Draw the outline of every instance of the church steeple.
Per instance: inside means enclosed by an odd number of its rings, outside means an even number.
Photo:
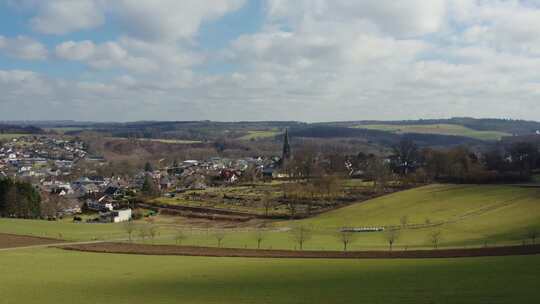
[[[289,141],[288,129],[285,129],[284,139],[283,146],[282,156],[282,160],[287,160],[291,158],[291,150],[290,146]]]

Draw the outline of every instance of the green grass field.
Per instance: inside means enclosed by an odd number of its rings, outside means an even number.
[[[0,218],[0,233],[5,233],[62,239],[70,241],[106,240],[122,238],[126,237],[125,233],[120,224],[100,224],[74,223],[68,219],[57,221],[31,220]]]
[[[201,141],[193,140],[170,139],[166,139],[148,138],[135,138],[135,140],[141,141],[156,142],[170,144],[194,144],[201,143]],[[121,137],[106,137],[106,139],[113,140],[127,140],[131,138]]]
[[[55,249],[0,251],[0,302],[7,303],[86,303],[255,303],[410,303],[420,304],[453,303],[535,303],[540,301],[540,296],[537,291],[540,266],[540,256],[527,256],[483,258],[413,260],[329,260],[218,258],[163,256],[145,256],[72,252]]]
[[[339,240],[337,231],[344,226],[360,227],[373,226],[399,225],[401,216],[407,216],[409,228],[403,229],[395,245],[397,249],[410,248],[431,248],[429,237],[432,231],[438,230],[442,233],[440,242],[441,247],[485,246],[520,244],[527,240],[526,230],[531,227],[540,228],[540,189],[509,186],[445,185],[432,185],[385,196],[326,213],[307,220],[271,222],[262,244],[262,248],[275,249],[295,249],[296,245],[287,229],[299,225],[309,227],[313,231],[311,239],[305,244],[305,249],[322,250],[340,250],[342,246]],[[69,240],[117,239],[128,238],[121,224],[100,224],[72,223],[68,220],[55,222],[7,219],[0,219],[0,232],[61,238]],[[173,218],[163,216],[159,216],[155,222],[161,225],[159,235],[153,242],[167,244],[174,243],[174,236],[177,229],[182,229],[187,237],[182,244],[204,246],[217,246],[216,228],[211,225],[207,227],[190,228],[189,224],[183,225]],[[256,248],[255,230],[249,226],[225,230],[223,246],[241,248]],[[353,250],[385,249],[387,245],[384,232],[358,233],[356,241],[349,247]],[[440,225],[433,227],[410,228],[412,225],[423,225],[427,222]]]
[[[107,254],[76,252],[42,248],[0,251],[0,303],[81,303],[319,303],[535,303],[540,301],[537,291],[540,255],[527,256],[445,259],[360,260],[220,258]],[[427,217],[431,223],[441,223],[436,228],[404,229],[396,244],[397,249],[430,246],[427,237],[432,229],[443,231],[442,246],[482,246],[486,240],[491,245],[516,244],[522,241],[526,227],[540,227],[540,189],[509,186],[432,185],[393,194],[340,209],[307,220],[275,222],[263,243],[263,248],[295,249],[295,245],[286,229],[295,225],[310,226],[314,235],[306,244],[305,249],[338,250],[342,247],[334,232],[341,226],[364,226],[397,225],[403,215],[408,216],[410,225],[425,223]],[[26,220],[0,219],[0,232],[64,238],[70,240],[115,239],[127,237],[121,224],[98,224],[72,223],[68,220],[56,222]],[[227,229],[223,245],[227,247],[256,247],[253,227]],[[183,245],[216,246],[213,228],[203,228],[183,229],[188,236]],[[160,216],[154,221],[162,227],[154,243],[172,243],[178,218]],[[383,233],[360,234],[351,249],[380,249],[386,247]]]
[[[272,130],[266,130],[264,131],[248,131],[248,134],[237,139],[242,140],[251,140],[269,138],[274,137],[282,133],[283,132]]]
[[[461,125],[447,124],[416,125],[394,125],[379,124],[375,125],[359,125],[355,128],[359,128],[377,130],[399,133],[411,133],[434,134],[449,135],[469,137],[481,140],[486,140],[495,141],[500,139],[505,136],[509,136],[512,134],[496,131],[482,131],[471,129]]]
[[[0,133],[0,140],[12,140],[12,139],[21,137],[25,136],[29,136],[32,134],[24,134],[6,133]]]

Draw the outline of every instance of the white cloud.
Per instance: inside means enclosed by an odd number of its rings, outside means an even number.
[[[26,0],[18,5],[28,9],[37,10],[37,14],[30,22],[33,29],[39,32],[47,34],[65,34],[82,30],[92,29],[105,24],[107,15],[113,15],[116,19],[121,21],[120,25],[123,32],[139,39],[152,40],[174,40],[190,38],[195,35],[203,22],[213,20],[222,16],[243,6],[245,0],[186,0],[182,1],[172,0],[117,0],[113,1],[97,0],[50,0],[46,1]]]
[[[74,80],[60,80],[24,71],[0,71],[0,102],[15,109],[20,101],[34,104],[43,111],[31,111],[36,118],[46,112],[53,118],[93,119],[105,120],[180,119],[257,120],[286,119],[313,121],[328,120],[426,118],[456,116],[489,116],[539,119],[540,79],[537,75],[540,68],[540,2],[511,0],[412,0],[392,1],[300,0],[294,1],[266,0],[263,24],[259,30],[233,39],[225,50],[202,51],[197,41],[201,24],[238,9],[244,0],[206,1],[95,0],[93,4],[100,14],[115,21],[122,36],[107,42],[83,41],[67,41],[55,46],[55,56],[59,59],[86,63],[90,69]],[[97,26],[68,26],[68,31]],[[0,40],[0,50],[7,52],[5,38]],[[37,19],[47,10],[41,5]],[[35,4],[36,0],[23,0]],[[13,56],[21,52],[10,51]],[[113,73],[100,73],[105,69]]]
[[[216,19],[230,12],[238,9],[244,4],[244,0],[186,0],[182,1],[172,0],[164,0],[160,1],[150,0],[118,0],[111,4],[112,10],[119,15],[130,35],[141,39],[154,40],[174,40],[190,38],[197,33],[202,22]]]
[[[48,52],[45,46],[39,42],[32,39],[28,37],[23,36],[19,36],[15,38],[7,38],[0,35],[0,52],[3,52],[9,56],[21,59],[30,60],[42,60],[47,58]]]
[[[358,1],[340,0],[300,0],[296,1],[278,0],[268,0],[268,9],[270,18],[279,21],[285,21],[294,26],[311,19],[316,20],[322,20],[345,24],[351,21],[355,22],[364,21],[386,33],[397,36],[416,36],[431,33],[438,30],[444,25],[447,5],[445,0],[409,0],[391,1],[369,0]]]
[[[80,61],[86,62],[90,67],[98,69],[103,69],[122,68],[137,72],[150,72],[159,68],[148,58],[133,56],[129,54],[127,50],[115,42],[108,42],[97,45],[90,41],[82,41],[80,42],[68,41],[60,44],[56,48],[56,56],[62,59]]]
[[[91,29],[102,25],[105,21],[105,15],[99,1],[91,0],[49,0],[47,1],[32,1],[33,6],[38,6],[38,14],[30,22],[33,29],[39,32],[47,34],[64,34],[80,30]]]

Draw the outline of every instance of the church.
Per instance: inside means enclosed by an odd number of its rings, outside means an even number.
[[[292,160],[292,153],[291,149],[289,136],[288,129],[285,129],[283,140],[282,154],[280,159],[276,161],[269,165],[263,169],[263,177],[268,179],[275,178],[285,178],[289,175],[284,171],[288,161]]]

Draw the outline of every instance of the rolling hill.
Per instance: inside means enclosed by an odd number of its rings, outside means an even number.
[[[402,231],[399,243],[410,246],[418,246],[426,243],[430,231],[437,230],[442,231],[442,242],[447,246],[459,246],[480,245],[486,242],[493,245],[500,244],[520,243],[527,238],[526,233],[527,229],[534,228],[540,229],[540,189],[497,185],[431,185],[385,196],[329,212],[310,219],[300,221],[296,224],[312,226],[316,231],[336,230],[342,227],[400,226],[400,219],[405,216],[408,220],[408,225]],[[365,244],[380,245],[382,240],[380,233],[365,233],[361,238]]]

